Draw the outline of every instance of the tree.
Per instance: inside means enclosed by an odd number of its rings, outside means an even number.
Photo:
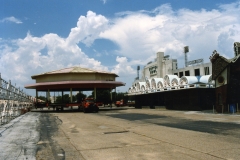
[[[96,100],[96,102],[104,102],[102,103],[107,104],[111,103],[110,95],[110,91],[108,90],[97,90],[96,97],[97,95]],[[94,90],[92,93],[92,97],[94,97]]]
[[[62,99],[62,96],[57,96],[56,99],[56,103],[70,103],[70,98],[69,94],[64,94]],[[81,102],[83,98],[84,100],[86,97],[86,95],[81,93],[82,92],[78,93],[77,94],[72,96],[72,102],[77,102],[75,101],[80,102]]]
[[[56,99],[56,103],[69,103],[70,101],[70,99],[69,94],[65,94],[64,93],[63,98],[61,96],[57,96]]]
[[[78,93],[77,93],[75,97],[76,97],[76,101],[79,102],[80,102],[87,97],[86,96],[86,95],[80,92]]]

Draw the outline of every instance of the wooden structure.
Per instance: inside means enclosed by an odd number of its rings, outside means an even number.
[[[217,112],[236,112],[237,109],[238,111],[238,105],[240,101],[240,55],[235,53],[235,57],[231,59],[226,59],[225,57],[221,56],[216,52],[218,51],[214,51],[212,57],[211,55],[210,59],[212,63],[212,79],[215,80],[215,98],[216,96],[215,107]]]

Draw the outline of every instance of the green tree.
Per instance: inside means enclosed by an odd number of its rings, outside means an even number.
[[[108,90],[97,90],[96,101],[99,102],[104,102],[102,103],[107,104],[111,102],[110,93],[110,91]],[[119,101],[123,99],[125,103],[126,102],[127,102],[129,98],[128,96],[123,96],[128,93],[126,92],[121,92],[115,93],[117,92],[112,92],[112,102],[115,103],[117,101]],[[94,92],[93,90],[91,97],[94,97]]]
[[[69,94],[64,94],[62,99],[62,96],[57,96],[56,99],[56,103],[70,103],[70,98]],[[81,102],[83,98],[84,100],[86,97],[86,95],[81,93],[82,92],[78,93],[77,94],[72,96],[72,102],[77,102],[75,101],[80,102]]]
[[[62,97],[61,96],[57,96],[56,99],[55,103],[56,102],[57,103],[61,103],[62,101]]]
[[[108,90],[97,90],[96,97],[97,95],[96,100],[96,102],[104,102],[102,103],[107,104],[111,102],[110,93],[110,91]],[[93,91],[91,96],[94,97],[94,91]]]
[[[70,99],[69,94],[65,94],[64,93],[63,98],[61,96],[57,96],[56,99],[56,103],[69,103],[70,101]]]
[[[75,97],[76,97],[76,101],[79,102],[80,102],[87,97],[86,96],[86,95],[80,92],[78,93],[77,93]]]

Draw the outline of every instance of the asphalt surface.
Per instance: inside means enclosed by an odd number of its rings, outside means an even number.
[[[236,123],[228,122],[218,122],[202,120],[195,120],[183,119],[178,117],[174,117],[158,115],[152,115],[139,113],[135,113],[121,114],[122,113],[114,115],[109,115],[110,117],[123,119],[131,121],[140,121],[142,122],[154,124],[162,126],[187,130],[200,132],[213,134],[217,134],[235,137],[240,139],[240,124]]]
[[[57,112],[50,110],[34,110],[23,115],[15,119],[9,123],[0,127],[0,160],[14,159],[61,160],[68,159],[93,160],[97,159],[101,160],[130,159],[135,160],[144,159],[171,159],[175,160],[180,159],[215,159],[236,160],[240,159],[240,115],[222,114],[215,114],[202,112],[186,111],[172,111],[161,109],[152,110],[150,109],[136,109],[125,107],[121,108],[102,108],[99,113],[90,113],[86,114],[73,110],[69,110],[62,112]]]

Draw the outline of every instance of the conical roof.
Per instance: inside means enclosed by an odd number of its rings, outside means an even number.
[[[115,75],[117,77],[119,76],[115,74],[115,73],[103,71],[99,71],[91,69],[79,67],[78,66],[74,66],[74,67],[65,68],[61,69],[48,72],[42,73],[43,74],[34,75],[33,74],[32,79],[36,79],[34,78],[45,75],[60,74],[75,73],[94,73],[109,74]]]

